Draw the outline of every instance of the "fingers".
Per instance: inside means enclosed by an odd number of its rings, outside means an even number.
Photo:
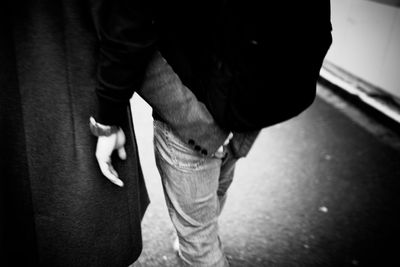
[[[228,144],[232,138],[233,137],[233,133],[231,132],[228,136],[224,143],[224,145],[228,145]]]
[[[101,171],[106,178],[118,186],[122,187],[125,184],[119,178],[118,174],[113,167],[111,163],[111,156],[114,150],[118,150],[118,154],[121,159],[126,159],[127,155],[124,146],[125,141],[125,137],[121,129],[119,134],[113,134],[109,136],[99,136],[97,143],[96,150],[96,157]]]
[[[112,166],[110,161],[100,161],[99,159],[98,163],[100,167],[101,171],[105,177],[118,186],[123,187],[124,185],[122,181],[118,178],[118,174]]]
[[[228,137],[227,137],[222,146],[220,146],[214,154],[214,156],[219,157],[224,157],[225,153],[224,152],[224,146],[227,146],[232,138],[233,138],[233,133],[229,133]]]
[[[127,157],[126,151],[124,147],[122,147],[118,149],[118,153],[119,157],[121,160],[125,160]]]

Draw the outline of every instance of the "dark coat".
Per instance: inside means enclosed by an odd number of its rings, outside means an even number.
[[[154,111],[161,107],[157,117],[163,119],[187,142],[194,145],[197,150],[210,155],[222,144],[225,136],[217,129],[209,131],[207,125],[217,125],[224,130],[244,133],[261,129],[284,121],[296,116],[310,106],[315,98],[317,81],[323,60],[332,41],[330,17],[330,0],[294,1],[269,1],[267,5],[259,0],[238,1],[234,0],[210,0],[198,1],[176,0],[170,1],[158,0],[110,1],[108,5],[103,7],[104,12],[98,24],[100,29],[102,62],[99,68],[99,84],[97,92],[101,103],[99,118],[105,124],[118,124],[118,115],[128,102],[135,89],[145,99],[156,99],[151,103]],[[189,126],[188,122],[180,121],[178,126],[173,125],[170,120],[163,118],[167,113],[164,108],[167,104],[173,107],[170,110],[178,106],[162,95],[171,95],[171,88],[165,88],[165,94],[159,92],[160,86],[156,86],[151,92],[142,84],[147,82],[146,70],[156,50],[160,52],[184,85],[189,89],[200,102],[204,103],[213,120],[195,126],[204,132],[187,129],[191,134],[184,133],[180,125]],[[180,109],[186,111],[193,109],[187,100],[188,109]],[[209,139],[210,133],[218,138]],[[183,93],[175,91],[175,96]],[[274,14],[281,14],[278,19]]]
[[[117,187],[102,176],[94,156],[96,139],[89,131],[88,122],[89,116],[97,112],[98,107],[95,95],[95,69],[97,44],[88,1],[78,0],[49,0],[11,1],[7,4],[2,2],[0,10],[0,160],[1,200],[0,204],[1,248],[1,266],[70,266],[129,266],[139,255],[142,249],[140,222],[148,203],[148,198],[140,167],[133,127],[128,109],[124,118],[123,128],[127,136],[128,161],[122,162],[115,158],[113,162],[125,184],[123,188]]]

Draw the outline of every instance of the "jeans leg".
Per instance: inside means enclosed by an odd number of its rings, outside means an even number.
[[[218,234],[218,225],[219,203],[217,194],[222,160],[218,158],[214,158],[204,157],[200,155],[173,133],[169,127],[164,123],[155,120],[154,125],[154,142],[156,162],[162,181],[166,202],[171,219],[176,230],[180,244],[180,248],[184,266],[228,266]]]
[[[219,179],[219,184],[217,192],[218,197],[219,201],[219,214],[221,213],[225,204],[227,196],[227,191],[231,184],[233,180],[236,163],[238,159],[234,157],[229,145],[224,148],[226,154],[222,161]]]

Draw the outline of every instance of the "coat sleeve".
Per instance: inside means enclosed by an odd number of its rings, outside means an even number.
[[[149,1],[141,0],[105,0],[96,2],[97,6],[92,13],[99,40],[99,48],[97,72],[97,82],[96,93],[99,100],[99,109],[96,118],[100,123],[108,125],[120,125],[120,121],[135,90],[140,87],[144,78],[146,67],[150,57],[155,48],[156,36],[153,24],[153,17],[150,10]]]

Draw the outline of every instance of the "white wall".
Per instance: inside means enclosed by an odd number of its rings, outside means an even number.
[[[383,4],[378,1],[356,0],[331,0],[333,34],[333,43],[327,55],[326,60],[340,67],[370,83],[400,98],[400,8],[396,6],[398,2],[392,1],[392,4]]]

